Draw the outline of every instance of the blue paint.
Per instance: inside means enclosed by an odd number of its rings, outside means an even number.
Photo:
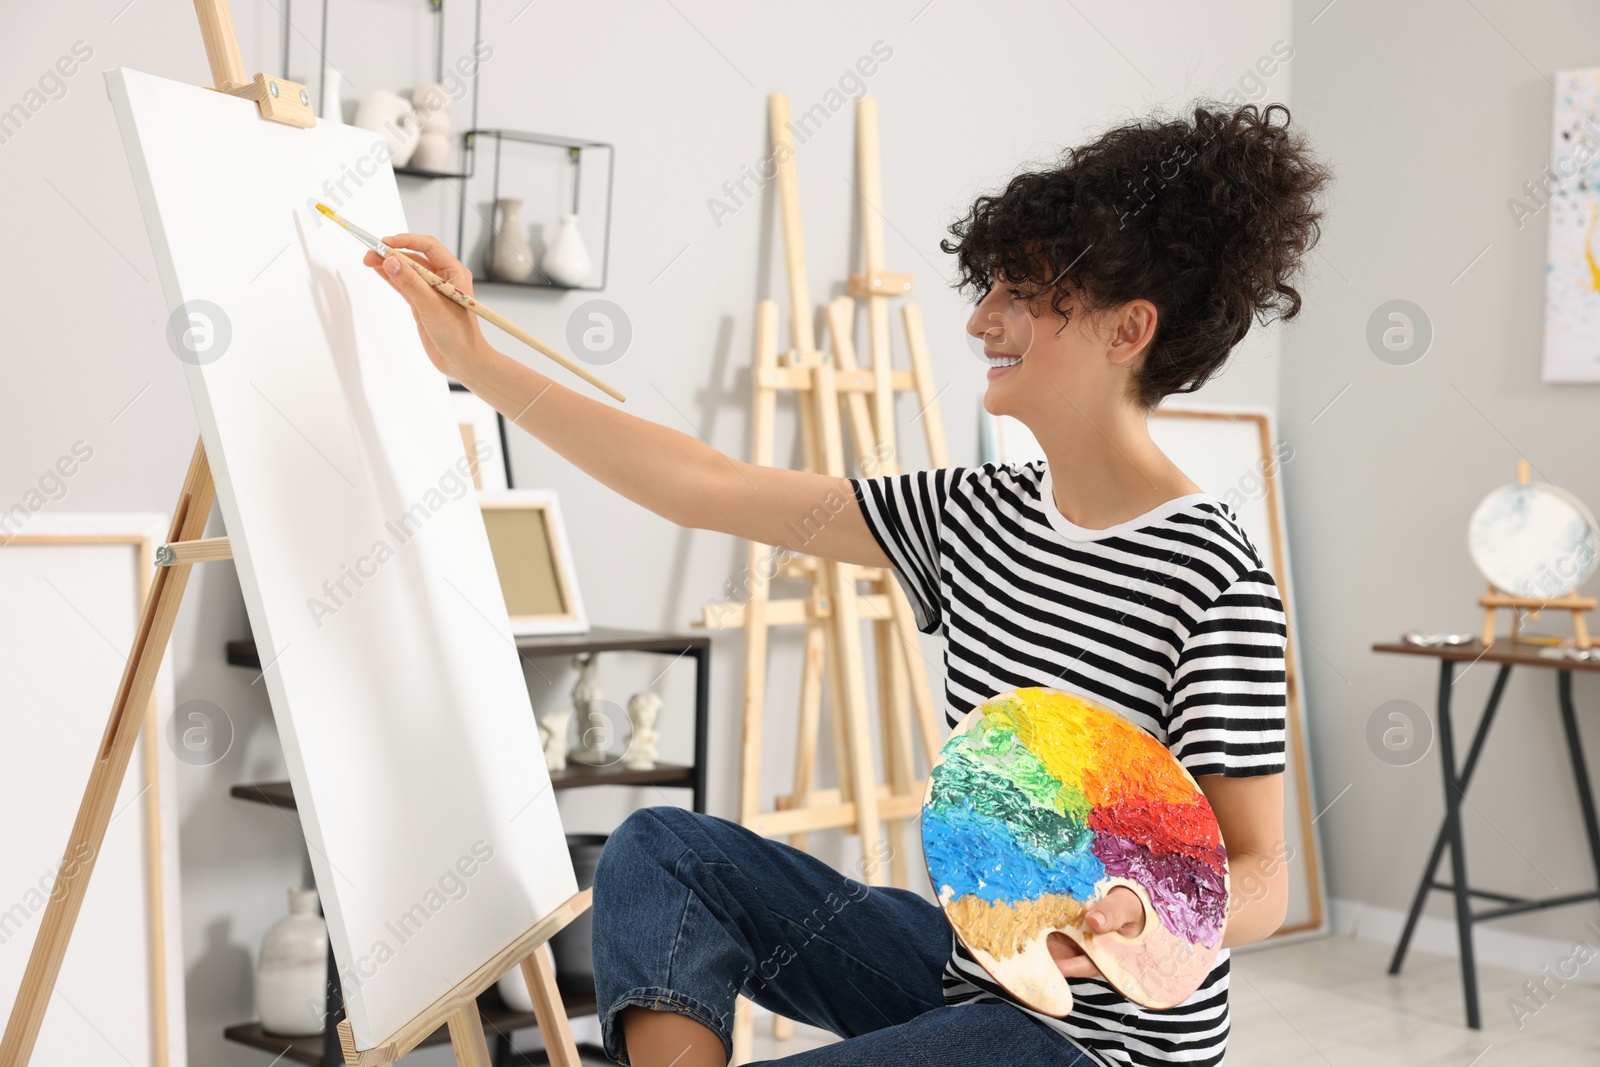
[[[947,885],[956,897],[974,895],[990,903],[1007,903],[1035,899],[1047,894],[1062,894],[1081,901],[1090,899],[1105,870],[1103,863],[1086,847],[1045,858],[1020,846],[1007,823],[983,813],[968,803],[924,810],[923,825],[924,849],[929,869],[937,873],[940,895]]]

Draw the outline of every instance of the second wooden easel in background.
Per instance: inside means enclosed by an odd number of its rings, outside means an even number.
[[[915,771],[914,730],[928,760],[937,749],[942,732],[912,609],[891,571],[839,563],[750,543],[746,558],[748,595],[743,604],[708,604],[701,621],[706,627],[745,629],[739,820],[748,828],[804,848],[812,831],[843,828],[861,840],[864,881],[911,885],[907,831],[914,832],[925,785]],[[848,290],[868,304],[869,366],[859,366],[854,343],[855,300],[841,295],[824,309],[831,352],[816,347],[787,97],[779,92],[768,103],[785,257],[792,347],[778,352],[779,310],[775,300],[758,306],[752,379],[752,463],[774,464],[778,397],[794,395],[804,470],[845,477],[844,422],[849,423],[857,476],[893,475],[901,470],[894,406],[898,393],[912,392],[918,399],[930,466],[947,466],[948,458],[919,308],[908,301],[902,308],[910,370],[894,369],[887,305],[912,293],[912,277],[884,271],[880,175],[875,100],[858,100],[858,192],[866,271],[849,277]],[[792,791],[776,797],[773,811],[764,810],[762,772],[771,632],[788,625],[805,627]],[[884,774],[878,774],[866,685],[863,623],[872,627]],[[823,693],[826,682],[837,787],[816,787]],[[749,1003],[741,1000],[735,1015],[734,1063],[749,1059],[752,1020]],[[775,600],[769,586],[777,577],[805,582],[805,595]],[[796,531],[831,520],[824,509],[796,520]],[[787,1037],[789,1020],[775,1019],[774,1036]]]

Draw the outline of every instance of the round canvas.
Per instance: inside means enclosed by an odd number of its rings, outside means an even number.
[[[1469,523],[1468,539],[1470,555],[1483,575],[1502,592],[1548,600],[1574,591],[1593,575],[1597,566],[1597,542],[1600,538],[1594,518],[1581,501],[1561,489],[1544,483],[1511,484],[1493,490],[1476,508]]]
[[[1227,861],[1215,815],[1192,777],[1160,742],[1116,713],[1078,694],[1030,687],[996,695],[970,713],[943,747],[930,777],[922,818],[923,845],[933,888],[957,936],[993,979],[1025,1005],[1055,1017],[1071,1011],[1072,994],[1046,946],[1048,935],[1058,931],[1078,943],[1119,993],[1150,1008],[1180,1004],[1199,989],[1221,946],[1228,901]],[[1095,934],[1082,926],[1087,910],[1118,884],[1129,887],[1144,904],[1145,924],[1139,935]]]

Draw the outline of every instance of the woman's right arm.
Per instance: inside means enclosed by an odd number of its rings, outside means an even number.
[[[491,347],[480,331],[478,317],[432,290],[413,269],[369,252],[366,260],[409,304],[428,355],[437,368],[471,390],[510,420],[609,488],[679,525],[715,530],[758,542],[849,563],[883,567],[889,562],[866,525],[847,479],[808,472],[758,466],[730,458],[703,441],[577,393]],[[409,250],[447,281],[471,293],[471,275],[434,237],[403,233],[383,240],[392,247]]]

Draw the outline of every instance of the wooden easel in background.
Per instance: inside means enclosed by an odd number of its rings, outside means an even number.
[[[842,828],[860,837],[868,884],[882,884],[886,844],[890,882],[910,885],[905,834],[919,817],[924,785],[914,772],[913,717],[926,758],[937,751],[941,731],[911,606],[891,572],[789,554],[752,543],[747,547],[747,597],[743,605],[707,605],[701,623],[712,628],[744,627],[746,636],[739,819],[743,825],[767,836],[788,835],[792,845],[803,848],[809,831]],[[769,116],[784,240],[792,347],[780,355],[777,344],[779,313],[776,301],[760,302],[753,369],[752,462],[773,464],[776,408],[780,392],[795,396],[805,470],[845,477],[842,414],[848,418],[859,475],[899,473],[894,401],[900,391],[918,395],[931,465],[949,462],[919,311],[913,303],[903,309],[911,371],[896,371],[892,364],[888,302],[911,293],[911,276],[885,273],[875,101],[858,101],[858,187],[867,271],[850,279],[850,290],[867,302],[871,328],[870,365],[863,370],[855,357],[853,298],[842,295],[825,308],[832,353],[823,353],[815,345],[787,97],[780,93],[769,98]],[[761,770],[770,632],[776,626],[806,626],[792,792],[776,798],[775,811],[763,811]],[[872,623],[886,781],[876,771],[864,674],[863,621]],[[823,681],[830,683],[830,714],[838,787],[815,789]],[[741,1000],[735,1015],[733,1063],[748,1060],[752,1020],[749,1003]],[[772,599],[769,582],[778,577],[808,581],[809,593],[794,599]],[[775,1019],[774,1036],[789,1036],[789,1019]],[[810,517],[796,517],[799,533]]]
[[[1514,644],[1518,641],[1521,621],[1525,613],[1528,622],[1536,621],[1542,610],[1551,609],[1570,611],[1572,616],[1575,648],[1587,651],[1593,646],[1583,613],[1595,609],[1597,602],[1593,597],[1581,596],[1574,592],[1550,600],[1505,593],[1490,582],[1487,593],[1477,601],[1484,610],[1484,619],[1481,634],[1481,642],[1486,648],[1495,644],[1498,609],[1512,608],[1512,615],[1509,640]],[[1518,485],[1530,485],[1531,477],[1529,462],[1519,458],[1517,466]]]
[[[22,1067],[29,1061],[142,725],[193,563],[232,558],[228,538],[202,538],[216,494],[203,441],[197,443],[173,515],[167,543],[156,553],[156,571],[95,762],[0,1047],[0,1067]],[[590,891],[584,890],[541,919],[418,1016],[372,1048],[356,1049],[348,1020],[339,1022],[339,1035],[348,1067],[380,1067],[394,1062],[443,1025],[448,1025],[457,1062],[462,1067],[490,1067],[490,1060],[475,997],[519,962],[531,994],[538,1024],[551,1063],[559,1067],[582,1067],[555,981],[547,940],[589,907]],[[308,91],[302,86],[261,74],[247,79],[226,0],[194,0],[215,87],[220,91],[256,101],[263,119],[305,128],[315,125]]]

